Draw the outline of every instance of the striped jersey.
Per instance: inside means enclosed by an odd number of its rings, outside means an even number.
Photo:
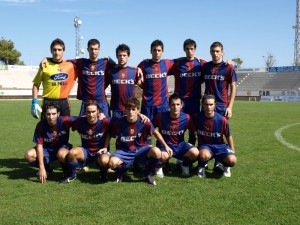
[[[145,60],[141,62],[138,66],[142,70],[143,74],[143,88],[142,105],[147,106],[158,106],[163,104],[167,102],[169,96],[167,78],[170,72],[173,65],[174,65],[174,61],[165,59],[158,62],[154,62],[151,60]]]
[[[226,65],[223,61],[219,64],[215,64],[211,61],[204,64],[202,72],[202,75],[205,82],[205,94],[211,94],[215,96],[216,98],[216,104],[219,106],[223,106],[227,107],[229,103],[228,98],[228,92],[230,84],[237,81],[237,77],[233,66],[231,65]]]
[[[134,151],[143,146],[147,146],[147,138],[151,136],[155,130],[155,129],[150,121],[149,121],[145,123],[142,122],[140,117],[138,117],[137,121],[133,123],[128,122],[127,118],[126,117],[119,118],[112,120],[110,130],[111,137],[117,138],[116,139],[116,149],[121,149]]]
[[[214,117],[210,118],[205,117],[204,112],[201,112],[194,114],[193,117],[194,128],[197,134],[198,143],[198,147],[199,146],[203,144],[223,144],[225,143],[223,138],[224,134],[228,138],[230,135],[230,131],[228,121],[226,118],[216,112],[214,112]]]
[[[72,126],[72,122],[76,117],[63,116],[59,116],[55,125],[54,126],[50,126],[47,121],[46,119],[42,119],[41,121],[37,123],[36,128],[34,134],[33,141],[34,143],[43,145],[43,148],[47,148],[52,149],[57,152],[61,147],[62,146],[68,144],[69,140],[70,127]]]
[[[79,117],[75,120],[73,124],[72,129],[74,132],[75,130],[78,132],[81,139],[81,143],[82,147],[88,149],[91,153],[95,153],[100,149],[104,147],[106,136],[108,132],[110,121],[107,117],[102,120],[98,119],[97,123],[93,124],[89,124],[86,116],[82,116],[84,117]]]

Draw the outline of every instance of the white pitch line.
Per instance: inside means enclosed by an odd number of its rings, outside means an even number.
[[[281,132],[285,129],[293,126],[300,125],[300,123],[296,123],[294,124],[288,125],[280,128],[274,132],[274,134],[277,140],[283,144],[284,145],[290,148],[295,150],[300,151],[300,148],[292,144],[287,142],[288,141],[285,141],[281,134]]]

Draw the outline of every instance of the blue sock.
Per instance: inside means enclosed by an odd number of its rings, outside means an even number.
[[[145,177],[150,175],[154,169],[158,166],[160,161],[161,161],[161,158],[158,158],[150,157],[147,161],[144,172],[144,175]]]
[[[78,165],[78,162],[67,162],[68,172],[68,176],[72,177],[72,178],[76,177],[76,169]]]
[[[37,160],[34,161],[29,163],[31,165],[34,167],[35,167],[39,168],[39,164]]]

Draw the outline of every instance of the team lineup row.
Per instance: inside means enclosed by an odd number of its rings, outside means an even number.
[[[187,39],[183,46],[186,56],[178,59],[171,60],[161,59],[163,52],[163,43],[159,40],[152,41],[151,48],[152,59],[142,61],[137,67],[128,67],[127,63],[130,55],[130,48],[124,44],[119,45],[116,50],[118,65],[108,59],[99,59],[100,44],[97,39],[89,40],[88,45],[89,59],[78,59],[66,61],[62,59],[65,48],[62,40],[56,38],[50,46],[52,58],[48,59],[46,65],[41,67],[33,81],[33,88],[32,115],[37,119],[40,108],[36,99],[41,82],[43,86],[43,109],[42,118],[46,118],[47,111],[45,107],[53,102],[58,105],[61,116],[70,116],[68,96],[77,78],[78,82],[77,98],[82,101],[80,116],[84,115],[88,118],[86,110],[87,101],[94,100],[97,104],[100,112],[109,118],[112,109],[112,123],[117,118],[125,118],[129,116],[126,107],[127,100],[135,96],[134,90],[135,84],[139,85],[143,91],[140,117],[150,119],[154,125],[159,115],[172,114],[171,103],[168,98],[167,76],[174,75],[175,81],[175,88],[174,93],[178,96],[181,107],[179,115],[186,115],[190,118],[200,111],[201,83],[205,82],[205,90],[206,96],[213,97],[214,113],[227,121],[232,115],[232,107],[234,102],[236,75],[232,65],[223,63],[223,45],[219,42],[214,42],[211,47],[212,62],[206,62],[201,59],[195,58],[196,44],[193,40]],[[148,183],[152,180],[149,168],[166,161],[170,155],[170,150],[176,148],[182,148],[186,151],[188,143],[180,139],[181,134],[178,130],[178,125],[173,123],[171,127],[160,130],[164,138],[159,142],[162,143],[168,138],[167,144],[164,148],[168,154],[161,154],[161,160],[151,156],[160,151],[155,148],[151,151],[145,167]],[[228,128],[227,136],[223,133],[216,130],[204,130],[216,128],[211,124],[198,132],[198,147],[199,145],[199,134],[209,140],[209,144],[225,144],[222,135],[226,136],[230,158],[234,150],[233,141]],[[26,159],[40,168],[40,179],[44,182],[47,175],[44,161],[46,157],[43,150],[43,142],[40,151],[36,140],[37,146],[28,152],[35,152],[35,159],[25,154]],[[225,153],[218,149],[212,150],[207,145],[204,152],[221,152],[222,157],[207,153],[206,156],[217,158],[215,166],[220,168],[219,161],[224,164],[229,175],[230,171],[227,165],[232,166],[236,163],[236,158],[229,163],[224,161]],[[193,154],[188,154],[189,150],[179,157],[174,154],[175,158],[182,158],[182,170],[186,169],[188,164],[200,157],[194,147]],[[109,165],[115,169],[120,167],[127,168],[130,163],[123,159],[117,167],[112,166],[114,159],[109,157]],[[111,84],[111,95],[110,110],[105,94],[105,88]],[[139,145],[127,150],[134,154],[139,152]],[[195,143],[195,135],[190,131],[189,143]],[[90,134],[90,130],[86,130],[85,133],[80,133],[82,138]],[[75,175],[68,172],[68,180]],[[87,146],[87,153],[94,152]],[[87,154],[84,158],[79,161],[87,161]],[[128,142],[136,142],[130,137]],[[201,162],[199,160],[199,168],[203,168]],[[130,106],[138,111],[139,107]],[[228,99],[228,90],[230,90],[230,94]],[[121,138],[126,141],[126,136]],[[172,121],[178,117],[172,117]],[[219,140],[215,143],[215,138]],[[145,152],[149,151],[143,148]],[[58,148],[53,150],[57,152]],[[103,145],[98,148],[102,149]]]

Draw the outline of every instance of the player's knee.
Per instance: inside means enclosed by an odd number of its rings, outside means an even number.
[[[151,148],[151,149],[149,153],[151,154],[149,156],[156,158],[161,158],[162,157],[162,153],[160,149],[156,147],[155,147]]]
[[[24,157],[26,161],[30,163],[31,162],[35,160],[36,156],[36,154],[35,149],[30,149],[24,153]]]
[[[108,167],[109,161],[109,156],[105,154],[102,154],[100,158],[99,156],[98,163],[99,165],[103,167]]]
[[[199,157],[202,161],[206,161],[210,159],[211,157],[211,153],[210,155],[209,151],[205,150],[200,150],[199,153]]]
[[[199,154],[199,152],[197,148],[191,148],[189,151],[189,157],[190,155],[189,159],[194,160],[196,160],[198,158]]]
[[[237,160],[236,156],[232,155],[227,156],[224,160],[224,161],[227,167],[228,166],[233,167],[237,164]]]

